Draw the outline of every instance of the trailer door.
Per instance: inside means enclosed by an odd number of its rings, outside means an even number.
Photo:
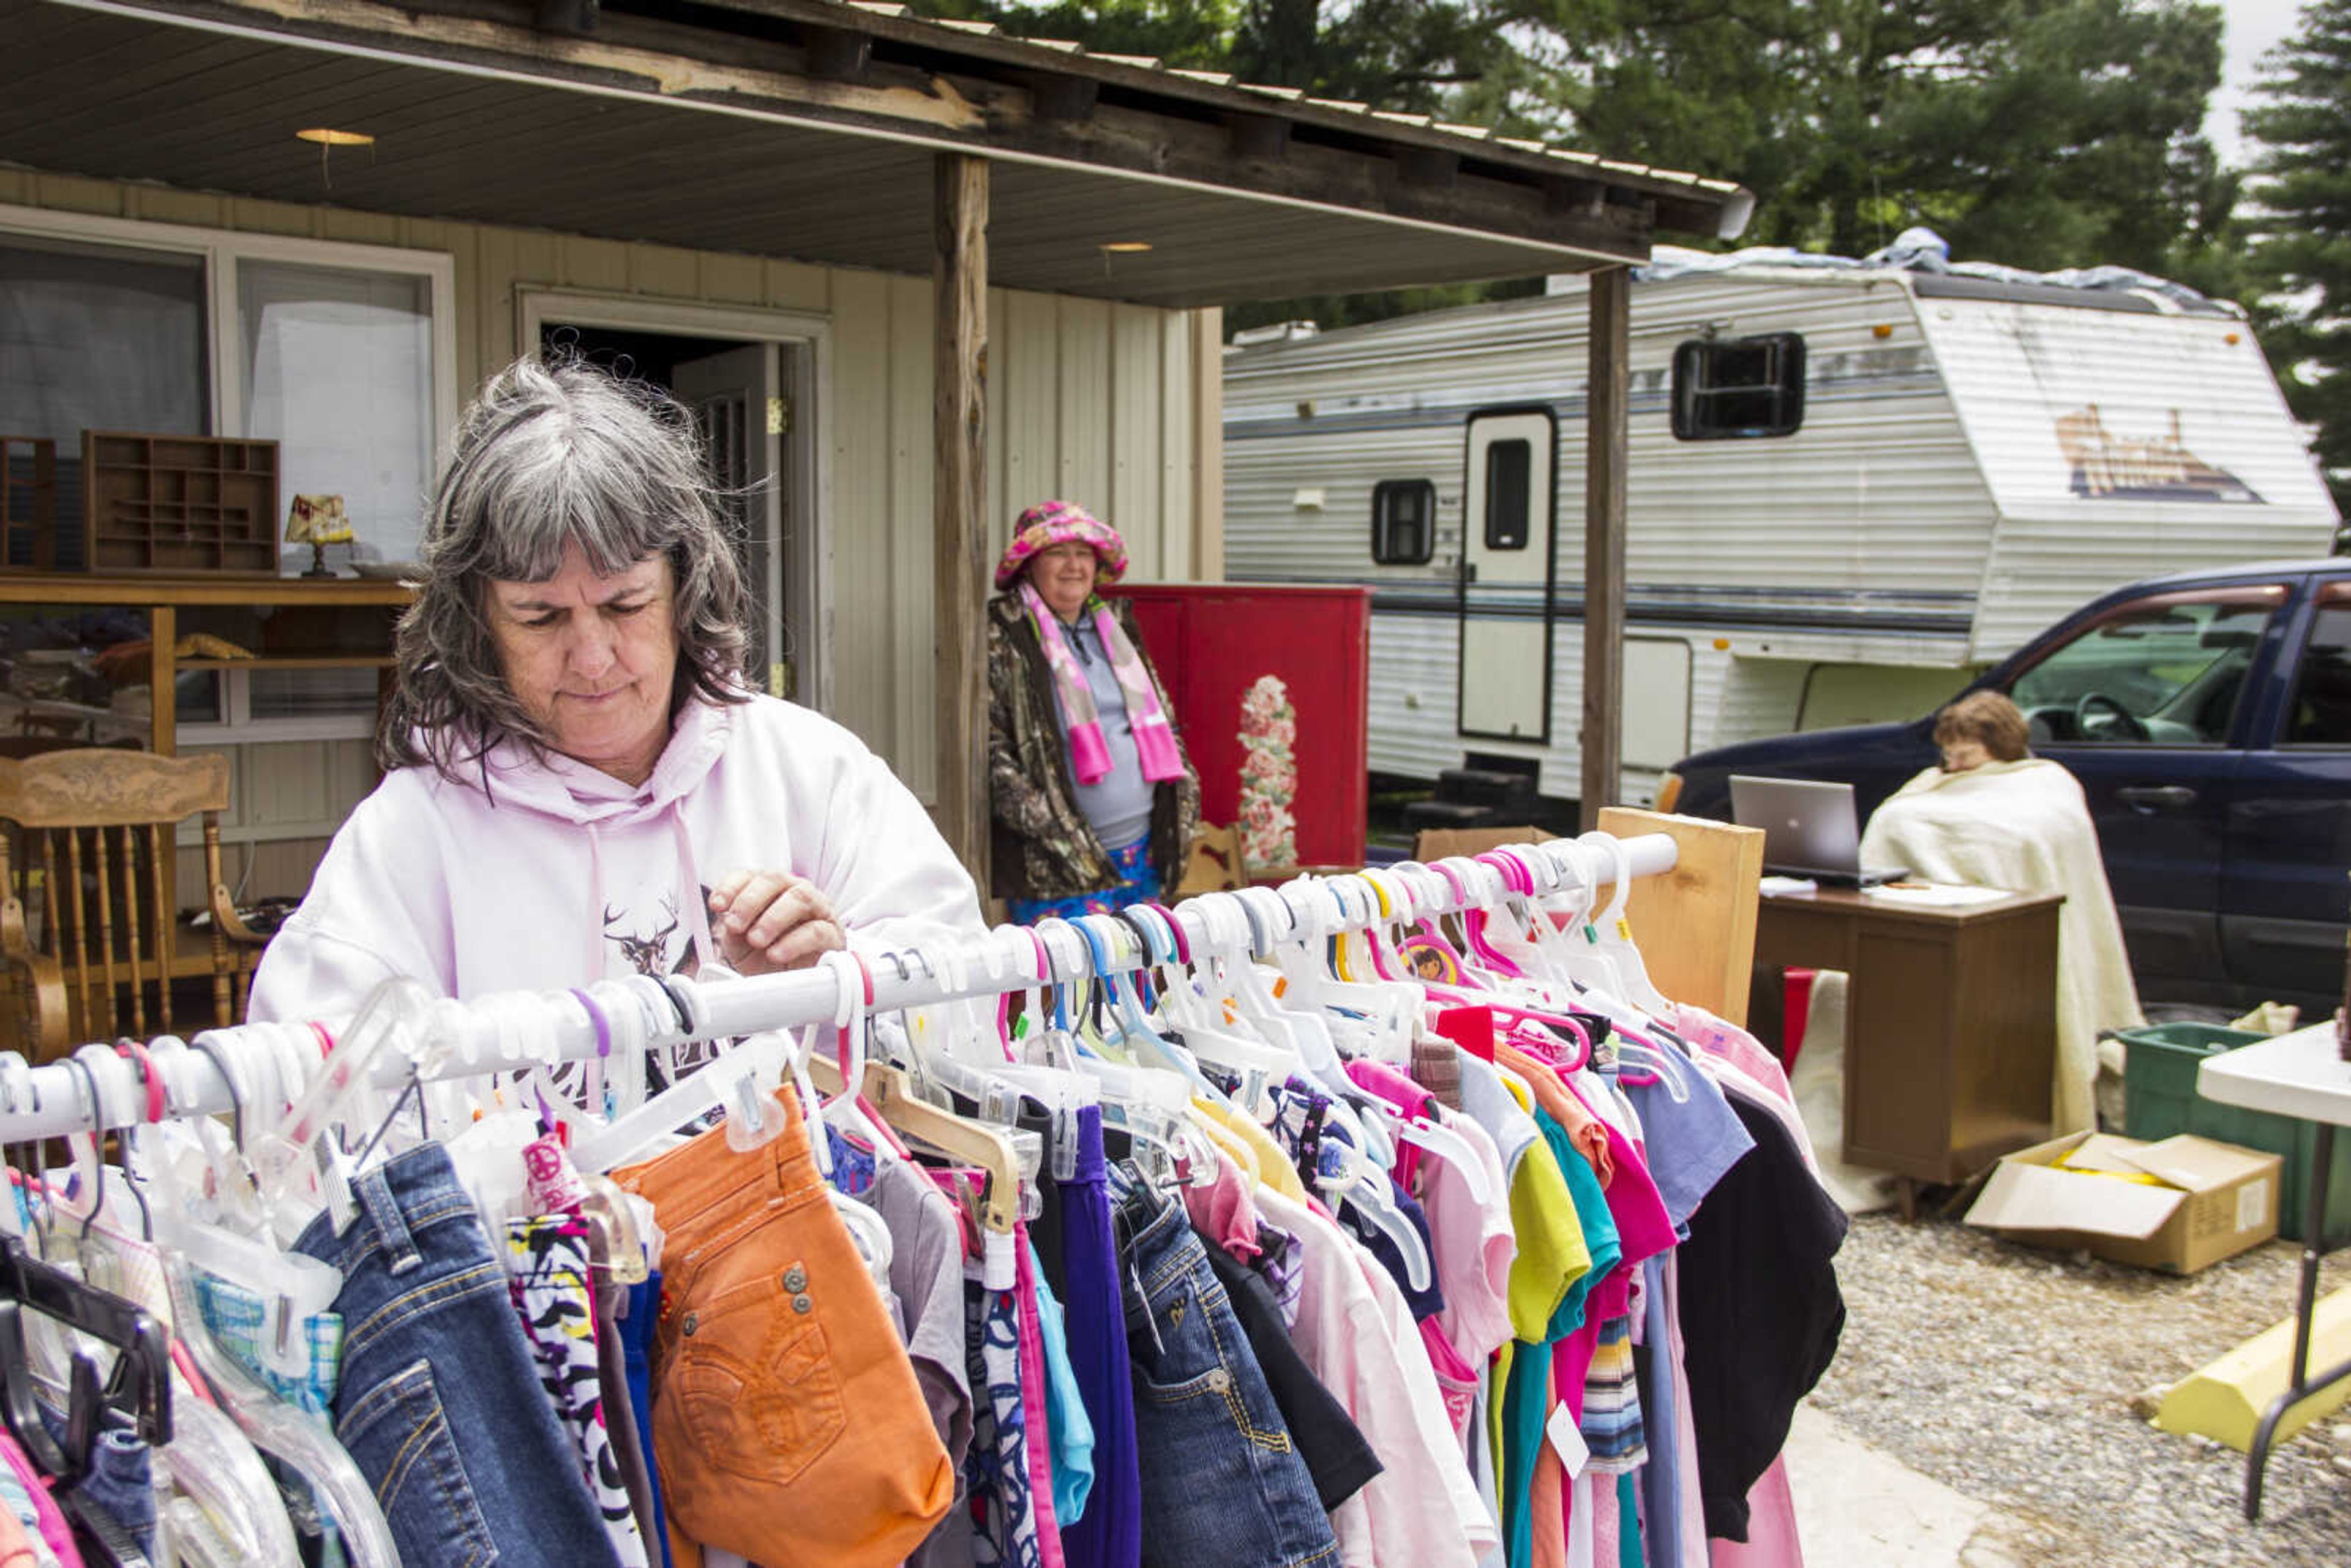
[[[1466,737],[1518,740],[1547,746],[1550,731],[1554,541],[1556,422],[1548,407],[1481,410],[1468,423],[1459,609],[1458,733]]]

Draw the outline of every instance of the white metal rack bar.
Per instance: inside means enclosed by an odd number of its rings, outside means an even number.
[[[1065,922],[1043,922],[1036,933],[1008,925],[956,942],[862,956],[862,976],[843,966],[719,981],[674,980],[674,992],[693,1027],[647,1032],[644,1049],[830,1023],[852,1006],[870,1015],[1137,969],[1151,961],[1129,925],[1108,916],[1084,916],[1102,946],[1101,956]],[[1678,849],[1667,834],[1645,834],[1614,843],[1599,835],[1511,846],[1482,862],[1454,858],[1450,881],[1411,862],[1342,875],[1301,877],[1280,888],[1200,894],[1170,911],[1193,955],[1269,956],[1281,942],[1312,941],[1405,915],[1432,916],[1502,903],[1509,892],[1495,861],[1504,856],[1524,870],[1538,896],[1588,892],[1615,877],[1620,846],[1635,877],[1660,874],[1675,866]],[[85,1045],[68,1059],[31,1067],[17,1053],[0,1053],[0,1145],[137,1124],[151,1118],[151,1070],[165,1117],[275,1110],[257,1085],[282,1082],[278,1060],[289,1051],[314,1050],[307,1026],[244,1025],[198,1035],[192,1045],[171,1038],[146,1044],[150,1067],[106,1044]],[[431,1003],[423,1025],[431,1049],[420,1070],[427,1076],[463,1077],[529,1069],[555,1057],[584,1061],[609,1044],[588,1010],[563,993],[514,992]],[[407,1060],[387,1056],[375,1068],[379,1086],[395,1090],[419,1068]],[[597,981],[590,994],[604,994],[629,982]],[[534,1028],[515,1027],[527,1011]],[[225,1059],[241,1082],[224,1075]]]

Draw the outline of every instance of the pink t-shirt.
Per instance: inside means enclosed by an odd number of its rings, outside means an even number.
[[[37,1515],[39,1537],[62,1564],[77,1565],[81,1560],[66,1521],[32,1462],[12,1436],[0,1430],[0,1453],[29,1494]]]
[[[1509,1184],[1495,1141],[1477,1123],[1439,1104],[1413,1080],[1386,1064],[1359,1061],[1348,1064],[1348,1074],[1358,1085],[1407,1113],[1434,1114],[1438,1125],[1458,1134],[1468,1143],[1479,1166],[1487,1197],[1480,1202],[1469,1178],[1451,1161],[1413,1145],[1399,1145],[1396,1176],[1423,1206],[1430,1228],[1436,1277],[1445,1305],[1423,1328],[1439,1334],[1452,1354],[1437,1361],[1441,1382],[1475,1381],[1476,1373],[1511,1336],[1507,1293],[1510,1270],[1518,1250],[1509,1204]],[[1465,1401],[1456,1414],[1457,1426],[1468,1419]],[[1448,1390],[1448,1406],[1457,1402]]]
[[[1406,1333],[1413,1329],[1408,1309],[1390,1281],[1394,1312],[1375,1291],[1371,1275],[1380,1268],[1328,1218],[1278,1195],[1262,1191],[1256,1197],[1265,1218],[1299,1238],[1304,1263],[1299,1317],[1291,1339],[1309,1368],[1342,1404],[1383,1466],[1383,1472],[1332,1512],[1343,1568],[1473,1568],[1496,1532],[1481,1523],[1483,1545],[1474,1542],[1455,1506],[1431,1506],[1456,1494],[1448,1471],[1458,1471],[1458,1488],[1482,1522],[1483,1515],[1416,1333],[1411,1333],[1409,1358],[1401,1353],[1396,1312]],[[1434,1443],[1415,1404],[1423,1395],[1437,1430]]]
[[[1187,1216],[1195,1231],[1244,1264],[1251,1262],[1262,1250],[1258,1239],[1258,1219],[1249,1180],[1232,1157],[1218,1148],[1217,1176],[1212,1184],[1185,1186],[1184,1195]]]

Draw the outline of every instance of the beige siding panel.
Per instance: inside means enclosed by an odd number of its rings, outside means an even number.
[[[320,209],[317,233],[319,237],[341,242],[395,246],[406,244],[403,221],[392,216],[339,208]]]
[[[1092,509],[1106,507],[1109,489],[1108,433],[1111,392],[1110,357],[1111,306],[1103,301],[1066,298],[1060,301],[1060,442],[1057,494]]]
[[[566,287],[611,293],[626,292],[631,285],[630,254],[632,247],[625,242],[562,235],[559,239],[561,259],[560,280]]]
[[[204,227],[224,226],[224,199],[215,195],[154,187],[133,187],[127,193],[126,214],[143,220]]]
[[[1011,514],[1004,509],[1004,289],[988,289],[987,294],[987,361],[985,364],[985,419],[987,423],[987,469],[980,476],[980,522],[987,532],[987,567],[994,570],[998,555],[1004,555],[1004,540],[1011,532]]]
[[[0,168],[0,202],[16,205],[38,205],[37,177],[27,171]]]
[[[765,264],[765,282],[767,303],[776,308],[823,311],[833,308],[832,270],[800,263],[768,259]]]
[[[703,298],[727,303],[758,305],[765,303],[763,265],[759,257],[739,255],[706,254],[698,256],[698,292]]]
[[[53,209],[119,216],[124,209],[126,187],[106,182],[64,175],[39,174],[33,177],[34,204]]]
[[[238,781],[244,800],[243,820],[256,827],[328,821],[332,792],[331,747],[295,744],[263,744],[244,747]]]
[[[885,757],[891,755],[895,740],[888,653],[893,641],[887,622],[891,570],[889,517],[889,283],[881,274],[844,271],[831,278],[834,318],[831,429],[833,463],[832,513],[830,518],[833,597],[835,716]]]
[[[1116,305],[1111,322],[1110,482],[1105,499],[1113,524],[1121,529],[1128,543],[1132,576],[1140,580],[1164,578],[1165,520],[1157,480],[1160,466],[1161,353],[1163,310]]]
[[[516,358],[517,324],[513,286],[518,277],[529,277],[519,243],[528,237],[517,231],[486,227],[479,231],[477,264],[469,280],[465,272],[459,272],[459,292],[470,295],[475,303],[477,336],[469,342],[461,337],[461,361],[471,349],[472,362],[461,364],[460,395],[469,397],[493,369]],[[542,271],[535,276],[542,279],[550,275]]]
[[[1000,334],[991,347],[992,361],[1005,381],[1005,538],[1012,519],[1027,507],[1059,493],[1059,377],[1057,370],[1060,302],[1052,297],[1022,292],[1007,292]]]
[[[223,856],[224,878],[239,902],[248,904],[264,897],[298,897],[304,895],[330,841],[326,837],[308,837],[224,846]],[[180,903],[192,905],[201,884],[201,852],[183,852]]]
[[[473,281],[481,276],[482,229],[471,225],[413,220],[403,226],[401,244],[411,247],[444,252],[452,256],[455,279],[452,288],[455,360],[451,371],[460,404],[482,378],[481,364],[485,317],[479,291]]]
[[[698,296],[701,285],[700,257],[697,252],[676,247],[641,243],[630,246],[630,287],[634,293],[693,300]]]
[[[317,237],[319,209],[290,204],[234,196],[230,201],[230,226],[243,232],[310,237]]]
[[[935,698],[934,548],[935,532],[934,323],[935,309],[931,279],[893,277],[889,287],[891,466],[889,472],[891,555],[888,625],[896,627],[884,650],[893,668],[894,743],[886,755],[903,781],[928,804],[936,799]]]
[[[1159,466],[1154,479],[1159,499],[1161,577],[1167,581],[1187,581],[1195,578],[1194,531],[1195,448],[1192,425],[1193,319],[1188,311],[1160,314],[1157,328],[1160,343],[1158,418],[1160,427]]]

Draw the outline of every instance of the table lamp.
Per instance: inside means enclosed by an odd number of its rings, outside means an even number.
[[[310,543],[314,552],[312,569],[300,574],[303,578],[330,578],[336,575],[324,563],[324,547],[330,543],[350,543],[355,538],[341,495],[297,494],[293,498],[285,537],[287,543]]]

